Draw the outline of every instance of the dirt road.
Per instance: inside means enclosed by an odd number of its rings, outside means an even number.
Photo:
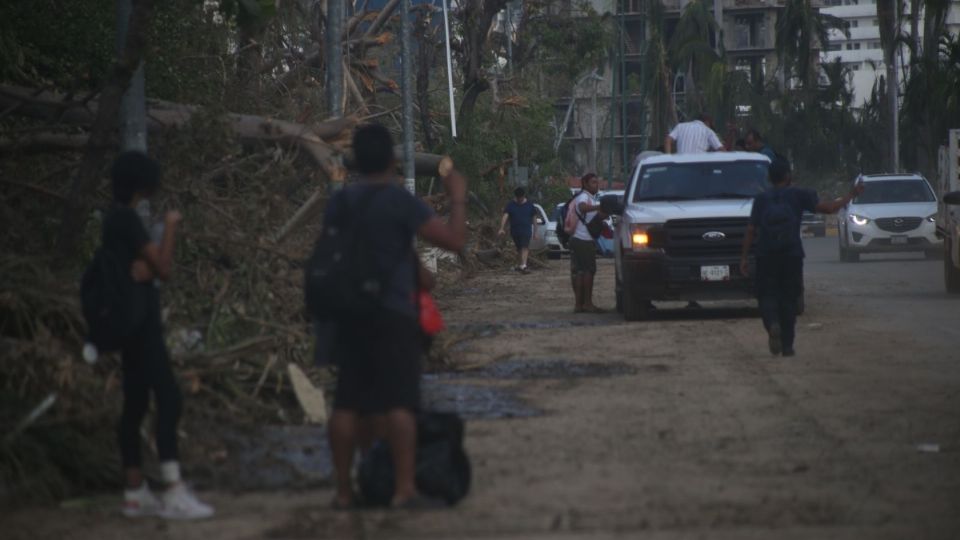
[[[767,538],[960,539],[960,300],[942,294],[938,262],[914,258],[844,265],[836,262],[834,239],[808,241],[808,313],[801,319],[795,359],[770,358],[756,313],[746,304],[695,310],[663,309],[655,322],[625,324],[616,314],[572,315],[566,260],[529,275],[487,272],[467,281],[442,302],[454,327],[478,335],[458,348],[459,374],[433,377],[427,383],[439,403],[471,411],[467,444],[474,463],[475,486],[469,498],[453,510],[424,513],[373,512],[337,513],[327,510],[330,490],[208,494],[220,509],[216,520],[193,524],[122,520],[107,502],[82,509],[37,509],[1,516],[4,538],[177,538],[181,539],[312,538],[652,538]],[[612,264],[600,264],[600,305],[612,309]],[[939,453],[918,451],[919,444],[940,444]]]

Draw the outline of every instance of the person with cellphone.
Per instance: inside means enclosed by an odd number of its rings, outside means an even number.
[[[830,201],[820,201],[816,191],[792,186],[792,176],[789,161],[776,155],[769,168],[769,180],[773,187],[755,197],[749,224],[742,246],[740,269],[743,276],[750,275],[749,255],[755,240],[756,272],[755,276],[758,299],[764,326],[767,331],[769,349],[772,355],[795,356],[794,346],[797,304],[802,285],[804,251],[800,234],[801,216],[804,211],[828,214],[836,213],[865,190],[859,181],[845,197]]]

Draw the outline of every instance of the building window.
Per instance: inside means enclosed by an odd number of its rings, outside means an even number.
[[[879,21],[877,18],[873,18],[875,19],[872,19],[872,26],[877,27],[875,26],[879,26]]]
[[[838,43],[829,43],[827,47],[827,51],[838,51],[842,50],[842,45]]]
[[[859,24],[859,20],[855,19],[848,21],[849,25],[849,28],[857,28]]]

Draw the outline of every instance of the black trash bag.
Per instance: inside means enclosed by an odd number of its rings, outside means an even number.
[[[463,446],[464,421],[455,413],[425,412],[417,416],[416,486],[421,495],[445,501],[449,505],[454,505],[467,495],[471,480],[471,467]],[[394,491],[394,470],[388,444],[384,441],[377,441],[361,463],[358,472],[358,481],[362,498],[365,504],[373,506],[386,506],[390,504]]]

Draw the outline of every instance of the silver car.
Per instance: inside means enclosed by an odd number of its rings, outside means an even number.
[[[932,258],[939,256],[942,250],[942,240],[937,237],[936,228],[937,198],[929,184],[922,176],[915,174],[878,174],[861,176],[857,179],[865,184],[865,191],[838,215],[839,256],[843,262],[857,262],[862,253],[903,252],[923,252]]]

